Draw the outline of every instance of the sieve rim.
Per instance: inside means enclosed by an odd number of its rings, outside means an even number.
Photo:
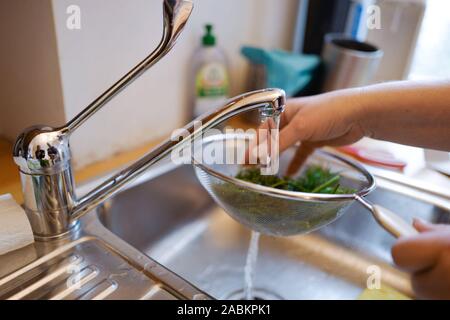
[[[259,193],[274,197],[295,200],[318,201],[348,201],[355,200],[368,194],[376,188],[376,183],[373,175],[361,165],[352,160],[347,157],[321,149],[314,151],[330,157],[331,157],[348,165],[359,172],[367,179],[368,185],[354,193],[350,194],[326,194],[291,191],[264,186],[238,179],[234,177],[223,174],[197,161],[193,155],[192,158],[192,164],[209,174],[219,179],[246,189]],[[248,134],[236,133],[229,134],[221,134],[209,136],[204,138],[203,143],[204,144],[216,141],[230,139],[243,139],[250,136]]]

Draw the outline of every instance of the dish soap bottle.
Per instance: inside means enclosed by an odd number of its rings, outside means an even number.
[[[206,32],[202,39],[202,44],[195,54],[193,60],[195,83],[195,90],[193,115],[196,117],[225,103],[228,98],[229,90],[229,74],[227,68],[227,62],[224,52],[216,44],[216,38],[213,32],[212,24],[208,24],[204,27]]]

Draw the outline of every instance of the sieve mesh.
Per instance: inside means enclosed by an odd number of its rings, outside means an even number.
[[[233,218],[242,224],[256,231],[269,235],[284,236],[310,232],[332,222],[341,216],[354,199],[355,195],[337,195],[309,194],[298,192],[287,191],[260,186],[233,178],[242,167],[238,164],[222,163],[218,160],[218,163],[209,164],[194,162],[197,176],[200,182],[216,202]],[[374,186],[370,175],[357,165],[323,151],[317,151],[308,158],[306,166],[313,164],[319,164],[327,167],[341,175],[341,181],[343,185],[355,189],[359,195],[366,195]],[[246,148],[246,138],[241,136],[220,135],[206,140],[204,144],[223,144],[227,139],[226,148]],[[293,148],[280,155],[280,173],[285,171],[295,151]],[[230,138],[237,143],[228,143]]]

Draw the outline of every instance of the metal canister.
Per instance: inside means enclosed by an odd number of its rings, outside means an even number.
[[[322,57],[325,69],[325,73],[323,91],[329,91],[346,88],[363,86],[370,84],[377,70],[384,52],[374,45],[366,42],[362,42],[341,34],[327,34],[325,37],[325,43],[322,52]]]

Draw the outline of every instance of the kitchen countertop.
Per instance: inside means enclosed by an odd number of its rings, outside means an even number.
[[[19,174],[17,167],[13,161],[12,156],[12,144],[4,139],[0,139],[0,194],[10,193],[14,196],[15,200],[21,203],[23,199],[22,198],[21,188]]]

